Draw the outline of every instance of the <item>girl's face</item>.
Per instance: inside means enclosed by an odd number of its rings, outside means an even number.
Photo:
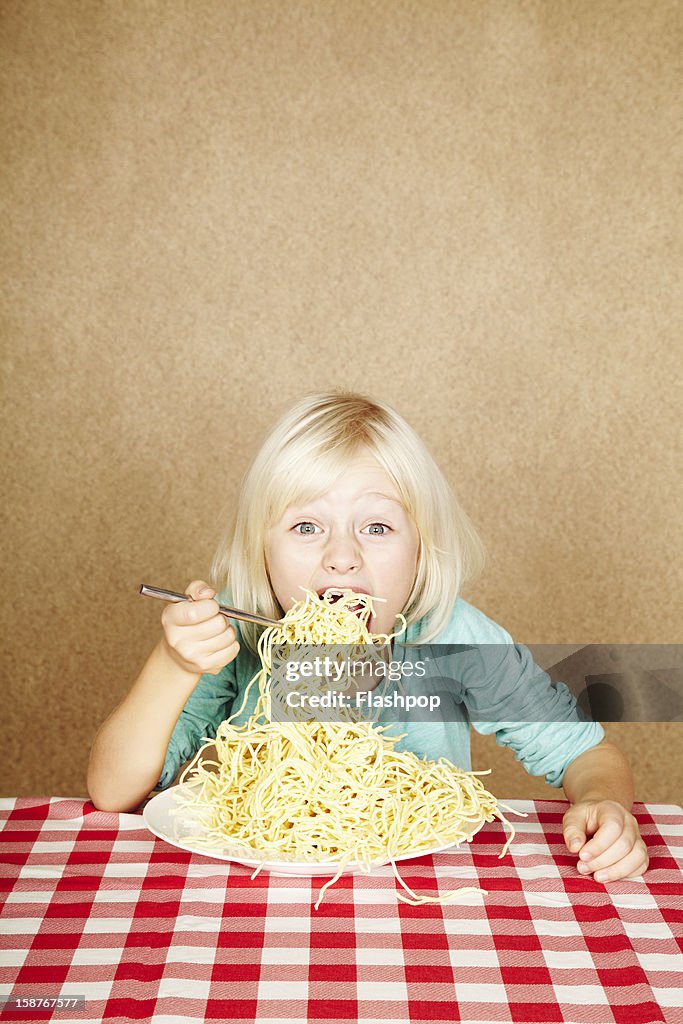
[[[291,506],[266,535],[266,562],[273,590],[284,612],[306,596],[298,587],[304,586],[320,594],[330,587],[363,591],[386,600],[375,602],[375,613],[368,622],[372,633],[394,632],[396,615],[402,610],[412,589],[416,573],[419,548],[418,530],[402,504],[389,476],[368,451],[355,457],[325,494],[301,506]]]

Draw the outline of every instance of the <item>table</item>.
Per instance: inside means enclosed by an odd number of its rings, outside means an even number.
[[[80,1022],[145,1020],[160,1024],[202,1021],[257,1021],[261,1024],[358,1021],[368,1024],[411,1024],[418,1021],[625,1024],[683,1021],[682,882],[683,814],[675,805],[637,804],[634,811],[650,853],[650,867],[643,879],[600,884],[579,875],[561,837],[565,801],[508,801],[527,818],[510,816],[518,832],[504,860],[498,857],[505,836],[500,821],[485,825],[469,846],[401,864],[407,884],[426,893],[479,884],[489,895],[470,894],[460,901],[411,907],[396,900],[399,888],[390,867],[342,878],[328,890],[318,912],[312,909],[323,880],[259,875],[252,882],[250,869],[179,850],[150,835],[138,814],[103,813],[81,798],[0,799],[3,905],[0,915],[0,994],[9,997],[84,997],[83,1008],[3,1010],[0,1020]]]

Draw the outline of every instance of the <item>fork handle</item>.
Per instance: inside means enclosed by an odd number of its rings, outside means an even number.
[[[273,626],[278,625],[277,621],[250,612],[219,604],[219,612],[227,617],[251,622],[261,625]],[[148,585],[142,584],[139,590],[140,594],[175,603],[194,600],[188,595]]]

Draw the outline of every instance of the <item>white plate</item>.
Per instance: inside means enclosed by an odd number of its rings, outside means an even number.
[[[178,838],[179,834],[187,835],[188,830],[200,835],[202,831],[201,824],[193,819],[191,809],[175,814],[170,813],[176,805],[175,795],[179,787],[175,786],[159,793],[149,801],[143,810],[143,819],[149,831],[170,844],[193,853],[221,860],[231,861],[254,869],[258,867],[275,875],[300,876],[334,876],[337,872],[340,863],[333,861],[321,862],[288,860],[278,861],[255,857],[253,853],[245,857],[243,849],[237,849],[226,842],[223,847],[211,849],[193,847],[187,840]],[[402,854],[394,858],[396,862],[450,850],[465,849],[466,840],[459,844],[436,844],[430,848]],[[367,872],[363,865],[356,863],[348,863],[341,874]],[[473,825],[471,835],[476,834],[484,824],[483,819]],[[388,864],[389,860],[379,860],[372,863],[373,868]]]

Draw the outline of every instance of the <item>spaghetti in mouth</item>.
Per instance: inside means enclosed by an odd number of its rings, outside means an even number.
[[[340,588],[329,587],[318,590],[318,597],[323,600],[328,600],[333,604],[350,596],[359,598],[355,603],[349,603],[345,601],[345,609],[350,612],[357,615],[361,615],[367,606],[367,599],[370,595],[363,591],[356,591],[351,588]],[[370,623],[374,614],[371,609],[367,624],[370,633]]]

